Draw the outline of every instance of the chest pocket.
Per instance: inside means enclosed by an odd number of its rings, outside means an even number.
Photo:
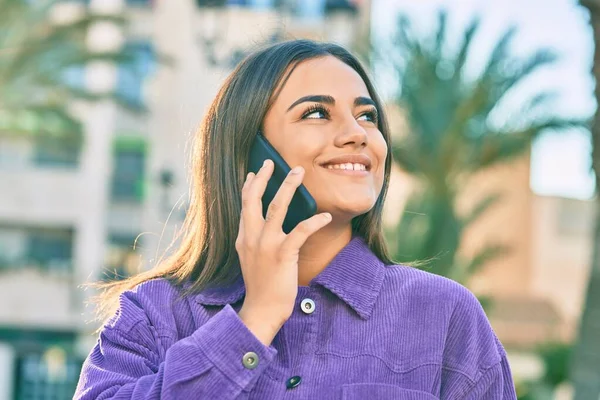
[[[442,356],[443,349],[439,345],[439,340],[435,342],[423,335],[424,331],[434,332],[435,327],[428,326],[426,322],[422,324],[420,318],[407,316],[402,333],[389,332],[382,332],[382,327],[391,326],[389,312],[374,312],[368,321],[357,320],[351,324],[351,329],[348,321],[356,317],[353,310],[338,300],[327,306],[332,310],[329,314],[321,313],[319,321],[315,355],[331,355],[341,357],[347,362],[351,358],[359,356],[367,356],[372,363],[370,368],[379,368],[382,362],[389,370],[398,373],[409,371],[426,364],[438,364]],[[363,364],[364,368],[369,368],[368,364]],[[439,334],[431,337],[438,338]]]
[[[342,400],[362,400],[366,399],[381,400],[440,400],[436,397],[429,393],[421,391],[407,389],[393,385],[377,383],[362,383],[358,384],[347,384],[342,386]]]

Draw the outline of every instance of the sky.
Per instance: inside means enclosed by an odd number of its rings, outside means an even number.
[[[479,34],[474,40],[474,50],[467,66],[474,74],[482,64],[502,33],[513,23],[518,29],[511,51],[516,55],[525,56],[542,47],[553,49],[559,56],[558,62],[552,66],[540,71],[525,81],[511,97],[511,106],[518,108],[531,94],[543,88],[556,91],[561,95],[552,105],[552,111],[558,115],[587,116],[594,112],[596,104],[593,94],[594,84],[591,74],[593,51],[592,34],[586,10],[579,6],[574,0],[373,0],[372,16],[374,37],[388,37],[393,31],[398,13],[406,13],[419,31],[425,33],[436,29],[437,10],[442,7],[448,11],[452,37],[459,39],[470,18],[477,14],[483,18]],[[591,199],[594,191],[594,178],[590,170],[591,162],[591,151],[589,131],[570,130],[561,132],[549,132],[541,136],[533,145],[531,167],[531,188],[536,194],[582,199]],[[390,87],[385,74],[376,73],[375,79],[379,88]]]

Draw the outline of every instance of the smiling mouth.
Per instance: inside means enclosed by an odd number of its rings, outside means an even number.
[[[323,165],[321,166],[330,172],[340,175],[361,176],[366,176],[370,174],[370,168],[369,168],[362,164],[351,164],[351,166],[347,164]]]
[[[354,172],[354,171],[359,172],[361,171],[366,172],[370,170],[370,167],[364,164],[360,163],[342,163],[338,164],[326,164],[321,166],[329,170],[345,171]]]

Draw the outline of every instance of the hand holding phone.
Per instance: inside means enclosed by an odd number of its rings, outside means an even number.
[[[235,242],[235,248],[239,257],[241,271],[246,291],[244,302],[238,314],[243,323],[264,345],[270,345],[274,337],[293,312],[298,290],[298,266],[300,250],[309,237],[332,221],[330,213],[317,214],[302,220],[302,214],[312,212],[310,203],[308,211],[303,207],[301,213],[291,207],[292,198],[297,195],[304,175],[302,168],[295,169],[285,176],[284,180],[275,176],[276,164],[271,152],[263,153],[256,150],[253,160],[255,166],[263,157],[273,161],[261,163],[256,173],[248,173],[242,189],[242,205],[238,235]],[[294,217],[293,221],[301,219],[298,226],[285,234],[282,230],[285,218],[290,230],[290,216]],[[268,201],[264,201],[268,184],[274,184],[277,189],[275,196],[267,195]],[[306,198],[300,197],[296,202],[305,205]],[[277,161],[281,168],[282,159]],[[317,207],[313,200],[312,206]]]
[[[248,166],[248,172],[258,173],[265,160],[270,159],[274,162],[273,174],[269,180],[266,189],[262,198],[263,212],[263,217],[265,217],[269,206],[291,169],[284,159],[260,132],[257,135],[250,152]],[[283,225],[283,231],[288,234],[298,223],[315,215],[317,208],[316,202],[302,183],[294,194],[289,206]]]

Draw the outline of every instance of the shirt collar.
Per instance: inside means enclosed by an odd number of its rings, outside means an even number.
[[[382,286],[385,274],[384,265],[370,249],[361,237],[355,236],[334,258],[327,267],[310,282],[309,286],[320,285],[328,289],[347,304],[364,319],[369,318]],[[217,305],[234,304],[244,297],[245,289],[241,275],[234,283],[225,287],[215,288],[207,288],[195,296],[196,302],[206,305]]]

